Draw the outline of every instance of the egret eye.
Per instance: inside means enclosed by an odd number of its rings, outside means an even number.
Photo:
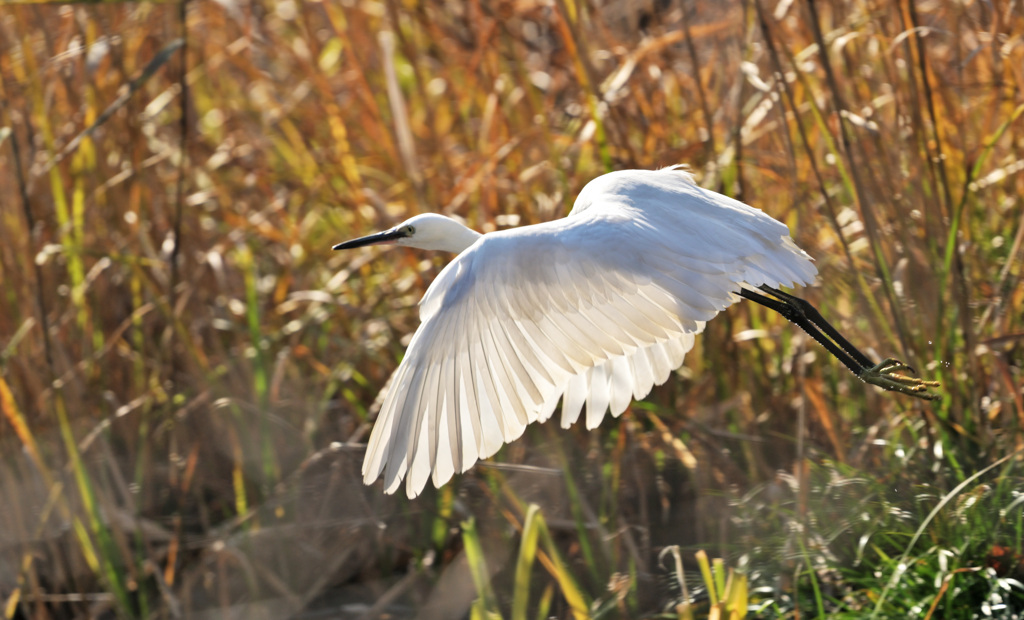
[[[405,229],[409,236],[411,236],[415,234],[415,227],[411,225],[407,225]]]

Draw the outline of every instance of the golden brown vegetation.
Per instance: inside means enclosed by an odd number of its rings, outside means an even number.
[[[910,537],[893,534],[887,544],[858,543],[854,514],[926,514],[958,484],[1020,446],[1024,412],[1024,173],[1024,14],[1019,3],[930,1],[597,2],[589,0],[225,2],[0,6],[0,594],[7,617],[176,616],[205,610],[282,617],[303,609],[332,608],[341,616],[411,615],[420,606],[444,617],[507,610],[510,583],[517,597],[513,609],[635,617],[659,611],[674,594],[659,575],[658,548],[672,544],[703,546],[761,563],[750,574],[776,584],[772,614],[882,607],[901,616],[919,604],[838,574],[837,564],[886,566]],[[498,457],[521,468],[478,467],[447,488],[410,503],[361,486],[357,470],[377,395],[416,325],[415,302],[445,259],[406,251],[333,255],[330,245],[426,210],[457,214],[482,231],[562,217],[583,183],[608,170],[689,163],[703,185],[740,198],[790,225],[795,240],[819,261],[820,286],[803,292],[853,341],[879,357],[894,354],[943,384],[944,400],[932,404],[867,388],[789,325],[753,304],[739,304],[711,323],[676,379],[595,434],[538,427]],[[932,549],[956,548],[958,564],[923,584],[919,610],[970,609],[972,586],[946,587],[985,561],[964,551],[946,530],[928,530]],[[1020,505],[1010,484],[1003,497],[1012,532],[977,527],[971,549],[1003,545],[1020,552]],[[532,502],[547,520],[537,564],[512,561]],[[1020,480],[1007,464],[999,480]]]

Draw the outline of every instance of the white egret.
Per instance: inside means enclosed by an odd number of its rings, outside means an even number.
[[[405,477],[408,497],[419,495],[430,476],[437,487],[522,435],[527,424],[549,419],[561,398],[563,428],[575,423],[585,405],[587,429],[596,427],[609,409],[615,417],[678,369],[706,322],[742,297],[769,307],[802,328],[861,379],[880,387],[928,399],[935,398],[926,388],[939,385],[901,374],[911,368],[892,358],[875,364],[840,335],[809,303],[776,289],[811,282],[817,272],[808,255],[794,244],[785,225],[741,202],[697,186],[687,172],[676,167],[656,171],[630,170],[605,174],[584,186],[568,218],[482,235],[443,215],[420,214],[389,230],[334,246],[335,251],[383,243],[460,253],[431,284],[420,303],[421,323],[396,371],[369,440],[362,471],[366,485],[383,475],[385,492],[393,494]]]

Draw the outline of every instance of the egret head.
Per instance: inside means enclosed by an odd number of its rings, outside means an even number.
[[[371,245],[393,244],[427,250],[438,250],[458,253],[469,247],[480,237],[479,233],[471,230],[452,218],[437,214],[428,213],[415,216],[388,230],[335,245],[334,250],[351,249]]]

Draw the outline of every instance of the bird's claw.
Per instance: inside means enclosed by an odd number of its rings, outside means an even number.
[[[912,367],[894,358],[888,358],[871,368],[865,369],[860,378],[870,384],[875,385],[887,390],[903,393],[927,400],[939,400],[940,396],[929,391],[929,388],[936,388],[940,386],[939,381],[930,381],[901,374],[904,370],[912,373],[916,372]]]

